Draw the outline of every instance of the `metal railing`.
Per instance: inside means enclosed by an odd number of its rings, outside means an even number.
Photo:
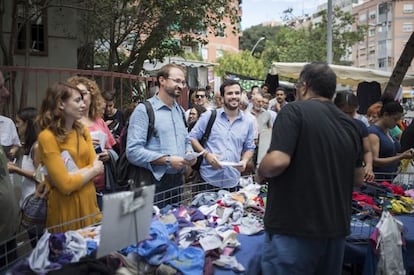
[[[150,88],[156,85],[156,77],[143,77],[135,75],[122,73],[93,70],[83,70],[63,68],[24,67],[16,66],[0,66],[0,70],[3,74],[5,78],[5,87],[10,91],[10,96],[0,113],[13,118],[18,109],[28,106],[39,108],[44,97],[47,87],[57,81],[65,80],[70,77],[76,75],[83,76],[94,79],[97,83],[102,91],[116,91],[116,106],[121,108],[129,103],[136,102],[148,98]],[[187,93],[183,93],[177,102],[186,108],[188,100]]]

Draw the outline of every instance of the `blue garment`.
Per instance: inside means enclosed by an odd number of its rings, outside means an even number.
[[[205,255],[203,250],[200,248],[191,246],[184,249],[179,249],[177,257],[171,260],[166,262],[168,264],[172,266],[176,269],[182,272],[182,274],[189,275],[194,275],[203,274],[204,262]]]
[[[373,125],[368,128],[369,134],[374,134],[378,136],[380,144],[379,145],[379,158],[383,158],[395,156],[399,151],[400,153],[401,146],[399,141],[392,136],[392,141],[377,125]],[[385,166],[379,167],[375,165],[373,168],[374,173],[396,173],[399,166],[399,162],[395,162],[395,163]]]
[[[254,120],[240,111],[236,119],[231,124],[223,108],[217,110],[217,116],[215,122],[212,127],[210,136],[204,147],[209,152],[218,155],[219,161],[240,162],[242,153],[255,150],[254,137]],[[227,188],[236,186],[239,183],[240,173],[236,168],[227,166],[217,170],[210,165],[206,159],[203,159],[200,169],[200,175],[204,181],[214,186]],[[190,140],[200,140],[204,133],[209,119],[211,115],[211,110],[203,113],[188,136]]]
[[[155,120],[154,124],[155,128],[154,133],[147,145],[148,117],[144,104],[139,104],[133,112],[130,118],[127,137],[126,154],[129,161],[134,165],[146,168],[152,172],[156,180],[160,180],[164,174],[175,174],[183,172],[164,165],[159,165],[151,164],[150,162],[167,155],[184,157],[186,151],[192,151],[191,145],[187,139],[187,132],[183,117],[183,112],[180,106],[175,101],[172,108],[169,107],[160,100],[157,95],[147,100],[153,105]]]
[[[138,254],[146,259],[147,262],[152,265],[157,265],[177,258],[179,250],[176,244],[175,244],[169,239],[169,235],[166,226],[162,223],[158,221],[152,221],[150,229],[150,238],[138,244]]]

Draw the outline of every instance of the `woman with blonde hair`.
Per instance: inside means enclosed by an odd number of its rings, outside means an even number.
[[[105,101],[97,84],[94,80],[85,77],[75,76],[68,79],[69,83],[75,86],[80,90],[84,100],[85,108],[80,122],[86,126],[90,132],[96,153],[98,154],[100,160],[108,164],[112,159],[109,151],[116,144],[115,140],[103,118],[105,107]],[[105,176],[101,175],[94,179],[94,183],[97,191],[97,199],[99,208],[102,209],[102,195],[111,191],[110,182],[105,182]],[[111,154],[116,154],[112,149]],[[105,169],[110,169],[109,166]]]
[[[38,123],[41,131],[38,137],[38,143],[41,163],[45,166],[47,172],[46,183],[48,189],[47,200],[48,198],[47,210],[46,227],[53,227],[50,232],[63,232],[69,230],[75,230],[101,221],[101,216],[96,199],[96,191],[92,179],[103,173],[103,163],[97,159],[89,132],[79,120],[82,116],[85,108],[85,104],[80,90],[65,82],[59,82],[54,84],[47,89],[46,96],[42,103],[39,113]]]

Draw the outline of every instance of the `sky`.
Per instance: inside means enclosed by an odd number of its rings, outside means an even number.
[[[243,30],[252,26],[262,24],[260,23],[276,20],[281,21],[284,14],[283,12],[289,8],[293,8],[293,15],[297,16],[301,16],[305,14],[311,14],[316,11],[317,6],[322,3],[326,3],[326,0],[242,0],[242,20],[241,24]]]

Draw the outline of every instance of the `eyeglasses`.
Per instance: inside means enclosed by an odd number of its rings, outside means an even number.
[[[300,81],[298,81],[298,82],[294,84],[295,89],[298,89],[303,86],[303,83]]]
[[[205,95],[195,95],[196,98],[205,98]]]
[[[184,87],[188,86],[187,85],[186,81],[182,81],[181,79],[175,79],[168,77],[168,79],[169,79],[176,83],[176,84],[180,84]]]

